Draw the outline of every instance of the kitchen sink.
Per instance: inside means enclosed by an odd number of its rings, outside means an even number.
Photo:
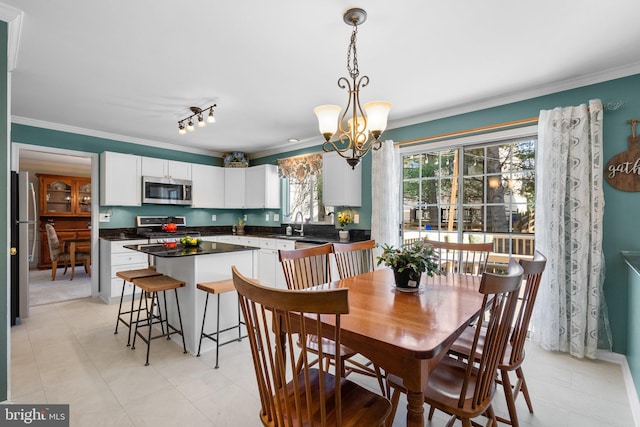
[[[329,242],[329,240],[325,238],[312,236],[306,236],[290,235],[292,236],[284,235],[272,235],[271,237],[279,239],[289,240],[297,242],[315,244],[324,244]]]

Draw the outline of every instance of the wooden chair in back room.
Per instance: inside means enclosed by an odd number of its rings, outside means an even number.
[[[61,245],[54,227],[50,224],[45,224],[45,225],[52,266],[52,276],[51,280],[54,281],[56,277],[57,270],[59,262],[63,263],[65,268],[62,274],[66,274],[68,266],[70,263],[70,253],[65,250],[64,246]],[[82,261],[86,273],[90,275],[90,265],[91,257],[89,253],[76,251],[75,257],[76,261]]]

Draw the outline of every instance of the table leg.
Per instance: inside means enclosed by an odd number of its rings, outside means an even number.
[[[407,426],[422,427],[424,426],[424,394],[421,392],[407,391],[407,402],[408,400],[407,409]]]
[[[70,244],[69,253],[70,253],[71,273],[70,280],[73,280],[75,272],[75,251],[76,243],[72,241]]]

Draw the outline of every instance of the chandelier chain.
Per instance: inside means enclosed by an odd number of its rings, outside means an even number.
[[[356,44],[357,38],[357,25],[354,25],[354,28],[352,32],[350,44],[348,49],[347,60],[347,68],[351,78],[355,80],[358,77],[359,73]]]

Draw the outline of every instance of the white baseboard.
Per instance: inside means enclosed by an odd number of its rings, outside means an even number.
[[[625,355],[617,353],[601,350],[597,350],[596,357],[599,360],[620,364],[621,366],[631,410],[636,427],[640,427],[640,401],[628,363]]]

